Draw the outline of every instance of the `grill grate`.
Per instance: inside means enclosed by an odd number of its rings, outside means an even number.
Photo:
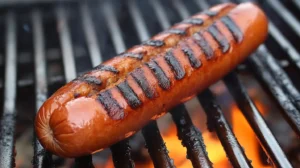
[[[4,21],[0,25],[5,31],[5,37],[0,37],[5,48],[0,48],[0,70],[5,73],[0,74],[0,91],[4,99],[0,101],[3,110],[1,119],[0,150],[0,167],[13,167],[15,163],[15,156],[14,152],[17,119],[25,110],[18,108],[18,93],[28,89],[35,93],[35,100],[30,102],[35,112],[51,93],[66,82],[71,80],[81,73],[123,51],[130,46],[146,40],[152,35],[163,29],[167,29],[170,25],[191,15],[190,11],[206,9],[215,3],[228,2],[228,0],[209,1],[199,0],[168,0],[164,1],[158,0],[144,1],[128,0],[119,2],[115,1],[86,1],[80,2],[74,1],[66,3],[51,4],[47,11],[40,4],[28,9],[20,10],[12,6],[3,8],[1,15]],[[297,135],[300,136],[300,95],[292,76],[300,70],[300,62],[299,47],[293,45],[295,37],[290,40],[286,32],[282,31],[281,26],[288,27],[296,38],[300,37],[300,22],[286,6],[279,0],[268,0],[260,3],[270,17],[269,32],[270,38],[246,62],[246,71],[253,73],[263,87],[281,108],[281,113]],[[273,164],[277,167],[292,167],[290,162],[264,120],[258,109],[250,98],[236,71],[226,76],[223,80],[238,106],[254,131],[261,145]],[[209,89],[197,96],[207,115],[209,128],[216,132],[232,165],[236,167],[251,167],[251,161],[247,157],[224,116],[223,112]],[[182,104],[171,110],[172,117],[176,125],[179,138],[187,149],[187,154],[194,167],[213,167],[207,154],[201,133],[193,124],[186,108],[187,104]],[[175,167],[171,157],[169,157],[168,152],[155,120],[142,130],[150,156],[155,166],[160,167]],[[115,167],[134,167],[128,138],[127,139],[112,146],[111,150]],[[54,165],[51,154],[43,149],[39,142],[35,139],[33,144],[34,152],[33,161],[34,167],[53,167]],[[77,167],[93,167],[91,155],[74,159]],[[280,48],[295,71],[290,71],[286,65],[281,65],[279,60],[285,60],[280,55],[275,53],[274,44]],[[21,77],[23,68],[34,67],[34,73],[25,78]],[[29,33],[32,37],[32,44],[27,44],[18,37]],[[272,18],[276,14],[285,22],[282,24]],[[22,52],[28,52],[32,55],[20,60]],[[299,1],[291,2],[300,12],[300,7]]]

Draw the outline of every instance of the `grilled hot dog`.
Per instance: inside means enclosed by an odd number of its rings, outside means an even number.
[[[265,40],[267,33],[267,19],[262,10],[252,3],[244,3],[237,6],[233,4],[224,4],[211,8],[210,10],[187,19],[166,31],[155,36],[150,40],[123,53],[119,56],[100,65],[89,72],[72,81],[53,94],[41,107],[36,117],[35,126],[37,136],[44,148],[60,156],[67,157],[76,157],[94,153],[132,135],[152,120],[156,119],[166,111],[201,91],[224,76],[241,62]]]

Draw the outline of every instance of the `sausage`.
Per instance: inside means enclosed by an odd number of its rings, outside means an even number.
[[[181,40],[188,37],[206,27],[214,21],[227,14],[229,10],[235,7],[236,5],[232,3],[224,3],[226,4],[217,5],[206,11],[198,13],[191,17],[171,27],[167,30],[160,33],[148,40],[139,45],[133,47],[113,58],[95,67],[90,71],[80,76],[69,83],[55,93],[55,96],[62,96],[66,99],[60,101],[62,102],[66,102],[72,99],[84,96],[90,96],[97,93],[101,90],[108,87],[124,77],[130,72],[134,69],[138,67],[143,63],[147,62],[154,56],[169,49],[177,44]]]
[[[38,138],[44,148],[59,156],[66,157],[76,157],[94,153],[110,146],[119,141],[132,135],[152,120],[156,119],[173,107],[205,89],[228,73],[240,63],[264,41],[268,31],[267,18],[261,9],[252,3],[243,3],[239,5],[229,4],[220,5],[203,14],[212,17],[216,17],[217,11],[228,10],[216,19],[210,19],[209,23],[202,28],[198,27],[196,32],[188,33],[183,37],[173,34],[169,37],[160,37],[169,35],[162,33],[151,39],[162,38],[166,47],[161,46],[151,40],[146,42],[152,46],[136,46],[122,54],[134,53],[138,50],[147,52],[148,56],[140,61],[122,56],[111,60],[99,66],[94,70],[76,79],[60,89],[43,104],[36,117],[35,128]],[[174,26],[184,27],[182,23]],[[168,41],[177,41],[171,45]],[[103,79],[107,79],[103,88]],[[194,28],[186,28],[190,31]],[[123,65],[122,61],[127,63]],[[149,54],[151,52],[156,54]]]

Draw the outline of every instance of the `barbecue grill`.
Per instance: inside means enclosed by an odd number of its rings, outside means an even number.
[[[0,143],[0,168],[14,167],[17,161],[15,158],[19,151],[15,149],[15,144],[18,140],[18,136],[27,128],[32,126],[35,113],[44,101],[57,89],[80,74],[134,45],[146,40],[151,36],[179,21],[214,4],[222,2],[229,2],[229,0],[162,0],[140,1],[135,0],[95,1],[53,1],[21,0],[8,1],[4,0],[0,5],[0,26],[3,33],[0,37],[0,106],[1,110]],[[292,129],[292,133],[286,132],[286,136],[296,135],[300,137],[300,95],[299,91],[300,47],[297,42],[300,38],[300,1],[276,0],[266,0],[257,2],[266,12],[270,19],[268,40],[240,66],[222,80],[254,132],[272,166],[286,168],[299,166],[299,160],[292,159],[282,148],[249,94],[241,77],[245,73],[251,74],[260,84],[281,113],[282,117]],[[229,160],[233,167],[251,167],[251,158],[248,158],[242,146],[232,130],[231,126],[212,91],[208,89],[197,96],[206,114],[209,129],[216,132]],[[207,154],[204,141],[201,134],[192,121],[185,104],[181,104],[169,111],[177,127],[179,139],[187,150],[187,157],[194,167],[214,167]],[[150,156],[155,167],[175,167],[172,159],[169,154],[156,122],[152,122],[141,130]],[[32,145],[28,148],[33,151],[32,161],[33,167],[39,168],[46,167],[55,167],[62,158],[57,158],[43,148],[34,137]],[[110,147],[115,167],[134,167],[129,138]],[[75,158],[75,167],[93,167],[93,155]],[[298,148],[294,150],[294,155],[300,155],[299,139]]]

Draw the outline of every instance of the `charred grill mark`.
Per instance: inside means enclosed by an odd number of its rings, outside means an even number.
[[[141,60],[143,59],[143,54],[141,53],[136,53],[128,52],[124,52],[126,53],[122,53],[118,56],[125,57],[130,57],[135,58]]]
[[[199,18],[187,18],[189,19],[185,19],[185,20],[181,22],[183,23],[195,25],[201,25],[205,22],[201,19]]]
[[[240,29],[232,19],[228,16],[225,16],[221,18],[221,22],[226,26],[231,33],[236,42],[240,43],[241,41],[242,43],[243,38],[243,34]]]
[[[221,33],[216,25],[217,24],[212,24],[208,29],[208,31],[211,35],[217,42],[222,50],[222,53],[226,53],[229,50],[230,46],[229,42],[228,41],[225,36]]]
[[[102,84],[101,80],[93,76],[81,76],[77,78],[77,80],[85,82],[89,84],[97,85],[101,85]]]
[[[144,42],[143,41],[142,45],[146,45],[150,46],[159,47],[163,46],[165,43],[163,41],[157,40],[148,40]]]
[[[81,96],[80,93],[74,93],[74,95],[73,95],[75,99]]]
[[[158,81],[159,85],[162,89],[166,90],[170,88],[170,83],[171,83],[170,81],[159,65],[153,60],[145,64],[151,69],[151,70]]]
[[[164,33],[174,34],[181,35],[186,35],[186,32],[184,30],[178,29],[170,29],[163,32]]]
[[[178,80],[182,79],[185,75],[185,71],[182,67],[180,63],[173,54],[172,51],[168,51],[170,52],[167,52],[164,58],[165,58],[165,60],[172,70],[174,74],[176,79]]]
[[[184,46],[182,49],[183,53],[188,57],[190,64],[193,68],[199,68],[201,65],[200,59],[199,61],[195,56],[193,51],[188,46]]]
[[[115,74],[118,74],[120,72],[118,70],[111,66],[105,65],[100,64],[100,65],[97,66],[93,69],[95,70],[106,71],[111,72]]]
[[[134,109],[140,106],[141,104],[141,102],[136,94],[129,85],[127,81],[125,79],[125,81],[117,85],[117,87],[120,91],[123,96],[130,106],[130,107]]]
[[[144,93],[147,98],[152,99],[156,97],[157,93],[155,92],[154,88],[150,86],[146,78],[142,69],[140,68],[137,69],[131,73],[131,75],[137,84],[140,86]]]
[[[214,54],[212,49],[211,47],[204,37],[199,33],[195,33],[193,36],[194,40],[198,45],[204,53],[207,59],[211,59],[212,58]]]
[[[106,91],[100,93],[97,98],[98,100],[103,106],[107,113],[111,118],[116,120],[123,119],[124,117],[124,110],[114,98],[113,98],[110,90],[106,90]]]
[[[203,14],[205,14],[209,16],[209,17],[213,17],[217,15],[219,13],[215,11],[211,11],[207,10],[208,11],[204,11]]]

